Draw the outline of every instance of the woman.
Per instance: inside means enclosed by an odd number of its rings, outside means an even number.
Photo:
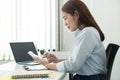
[[[104,47],[102,41],[104,41],[104,37],[105,38],[103,33],[92,16],[86,5],[80,0],[70,0],[66,2],[62,8],[62,14],[65,24],[70,31],[73,32],[73,33],[75,37],[75,43],[73,51],[73,55],[68,59],[58,59],[55,55],[51,54],[46,54],[43,56],[47,58],[49,62],[44,61],[37,59],[39,58],[34,58],[34,60],[42,64],[49,69],[54,70],[65,72],[73,73],[74,75],[75,76],[71,79],[74,80],[105,80],[106,74],[106,55]],[[52,64],[48,63],[50,62],[55,62]]]

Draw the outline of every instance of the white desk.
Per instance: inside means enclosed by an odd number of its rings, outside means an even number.
[[[26,71],[26,70],[24,70],[24,68],[22,67],[23,65],[19,65],[14,62],[13,60],[12,62],[8,62],[9,63],[3,64],[3,65],[0,65],[0,80],[12,80],[8,78],[11,77],[12,73],[16,70],[20,71],[23,70],[23,71]],[[68,73],[62,73],[62,72],[58,72],[58,71],[52,71],[52,70],[41,70],[40,72],[42,71],[47,71],[47,72],[49,71],[52,72],[58,75],[57,76],[53,78],[34,78],[34,80],[69,80],[69,76]],[[28,79],[15,79],[15,80],[28,80]],[[31,79],[29,78],[29,80],[33,80],[33,78],[32,78]]]

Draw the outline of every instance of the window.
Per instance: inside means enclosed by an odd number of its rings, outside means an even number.
[[[56,48],[55,43],[56,45],[55,34],[55,29],[56,31],[55,24],[55,0],[0,0],[0,38],[1,36],[0,45],[0,60],[9,60],[13,59],[13,57],[9,44],[9,42],[20,42],[33,41],[36,47],[36,48],[43,49],[41,48],[50,49],[54,49]]]

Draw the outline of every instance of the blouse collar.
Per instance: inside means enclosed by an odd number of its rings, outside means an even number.
[[[74,31],[73,32],[73,33],[75,37],[75,38],[80,34],[81,30],[79,28]]]

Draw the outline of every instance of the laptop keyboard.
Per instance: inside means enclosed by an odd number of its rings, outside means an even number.
[[[23,65],[39,65],[39,63],[37,63],[37,62],[33,60],[34,61],[29,61],[17,62],[18,64]]]

